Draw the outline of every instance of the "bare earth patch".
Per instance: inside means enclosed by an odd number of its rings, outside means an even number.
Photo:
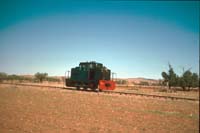
[[[100,94],[93,92],[80,92],[60,89],[29,87],[21,87],[9,85],[0,85],[0,132],[14,132],[12,133],[20,132],[44,132],[48,133],[61,132],[89,132],[93,133],[100,132],[124,132],[176,132],[185,133],[192,132],[199,132],[199,102],[185,101],[177,101],[158,99],[148,98],[137,96],[127,96],[104,94]]]

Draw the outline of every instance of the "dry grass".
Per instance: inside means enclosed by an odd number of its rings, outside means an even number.
[[[136,96],[126,96],[114,95],[100,94],[92,92],[79,92],[67,90],[27,87],[20,87],[8,85],[0,85],[0,112],[1,116],[0,123],[0,132],[43,132],[92,132],[114,132],[112,133],[121,132],[174,132],[199,132],[199,102],[183,101],[177,101],[147,98]]]

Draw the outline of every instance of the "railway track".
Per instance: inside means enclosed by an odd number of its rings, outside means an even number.
[[[68,90],[79,91],[94,92],[101,93],[112,94],[127,95],[143,96],[147,97],[158,98],[166,99],[177,100],[184,100],[195,101],[199,101],[199,99],[195,98],[183,97],[169,96],[159,95],[151,94],[141,93],[129,92],[113,91],[101,91],[85,90],[81,90],[83,89],[77,90],[73,87],[66,87],[56,86],[40,85],[27,84],[15,83],[0,83],[1,84],[7,84],[11,85],[24,86],[39,87],[52,88],[67,89]]]

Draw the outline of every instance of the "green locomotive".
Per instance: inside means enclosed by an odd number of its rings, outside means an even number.
[[[71,71],[71,77],[66,79],[66,86],[75,87],[78,89],[82,88],[85,89],[89,88],[93,90],[99,89],[100,90],[111,90],[115,89],[115,82],[110,80],[111,75],[111,71],[104,66],[103,65],[103,64],[92,61],[93,62],[81,62],[78,67],[72,68]]]

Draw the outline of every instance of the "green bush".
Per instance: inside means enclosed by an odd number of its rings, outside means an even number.
[[[6,80],[8,75],[6,73],[2,72],[0,72],[0,82],[3,82],[3,80]]]
[[[46,77],[47,81],[54,82],[60,82],[60,79],[53,77],[47,77],[47,79]]]
[[[138,84],[140,85],[149,86],[149,83],[145,81],[142,81]]]
[[[189,68],[186,72],[185,70],[181,76],[176,75],[176,74],[173,70],[173,69],[169,63],[169,68],[168,73],[164,72],[161,73],[162,76],[164,80],[163,82],[166,86],[167,84],[170,90],[171,87],[175,87],[177,86],[182,87],[183,90],[190,90],[190,88],[200,87],[199,86],[199,77],[197,73],[192,73]]]
[[[48,74],[46,73],[41,73],[37,72],[35,75],[35,79],[39,81],[40,82],[42,82],[47,78]]]
[[[118,81],[114,81],[118,84],[124,84],[122,85],[127,84],[127,81],[125,80],[116,80]]]

